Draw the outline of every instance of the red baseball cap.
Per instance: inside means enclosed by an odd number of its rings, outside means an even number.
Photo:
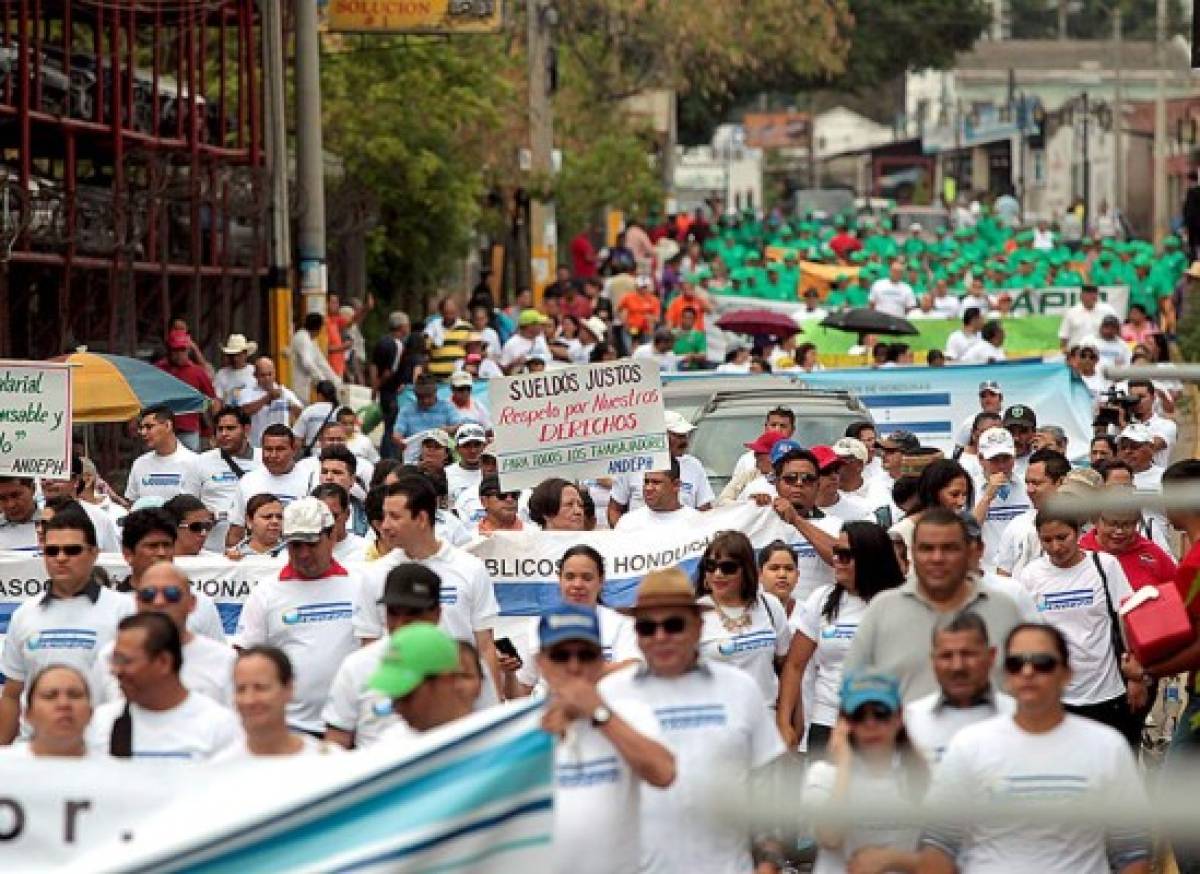
[[[818,470],[824,472],[829,468],[841,463],[842,459],[837,454],[830,446],[824,445],[817,445],[809,448],[809,450],[816,458],[818,462]]]
[[[189,333],[185,330],[177,330],[179,329],[168,332],[166,344],[169,349],[179,349],[188,348],[192,342]]]
[[[746,448],[751,450],[756,453],[769,453],[776,443],[783,439],[784,435],[781,432],[773,430],[765,430],[760,436],[753,441],[744,444]]]

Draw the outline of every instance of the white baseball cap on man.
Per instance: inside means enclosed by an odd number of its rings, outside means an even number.
[[[979,455],[985,459],[991,459],[1003,455],[1015,456],[1016,452],[1014,440],[1008,429],[997,427],[987,429],[980,435],[978,443]]]
[[[673,410],[667,410],[664,415],[665,430],[670,433],[678,435],[685,435],[689,434],[696,429],[696,426],[688,421],[685,417]]]
[[[864,442],[852,437],[843,437],[833,443],[831,449],[839,458],[856,460],[864,464],[868,462],[869,452]]]
[[[455,433],[456,443],[460,446],[465,444],[474,442],[479,443],[486,443],[487,441],[485,429],[477,423],[469,422],[459,426]]]
[[[324,501],[314,497],[304,497],[292,502],[285,508],[283,516],[283,539],[288,542],[292,541],[314,543],[319,540],[323,532],[334,527],[335,522],[332,512]]]
[[[1146,444],[1154,442],[1154,435],[1145,424],[1137,423],[1133,423],[1126,426],[1120,433],[1118,439],[1121,441],[1127,441],[1140,444]]]

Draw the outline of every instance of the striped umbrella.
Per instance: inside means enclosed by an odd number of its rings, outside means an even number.
[[[81,351],[54,359],[72,364],[73,396],[73,421],[77,424],[129,421],[144,407],[165,403],[174,413],[198,412],[205,408],[209,399],[199,391],[151,364],[129,357]]]

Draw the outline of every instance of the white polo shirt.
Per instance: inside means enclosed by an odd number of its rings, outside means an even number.
[[[263,644],[276,646],[284,650],[291,660],[295,671],[294,699],[288,706],[288,723],[305,731],[318,732],[324,727],[321,713],[337,670],[343,659],[358,649],[352,623],[354,600],[360,588],[359,578],[334,561],[324,577],[312,580],[299,578],[289,563],[275,579],[265,578],[252,590],[241,612],[234,643],[241,648]]]
[[[613,529],[617,531],[637,531],[652,528],[674,526],[686,526],[692,522],[699,516],[700,512],[690,507],[684,506],[672,511],[656,511],[644,506],[638,509],[628,512],[622,515]]]
[[[21,552],[37,554],[39,550],[35,523],[31,518],[29,521],[16,523],[3,519],[0,523],[0,550]]]
[[[214,515],[214,527],[207,538],[205,547],[214,551],[223,552],[231,514],[239,502],[238,489],[240,478],[226,461],[219,449],[212,449],[198,455],[196,466],[199,489],[198,497]],[[235,456],[232,460],[245,475],[262,467],[261,450],[253,449],[250,458]]]
[[[133,703],[128,704],[132,720],[132,758],[204,761],[210,759],[219,751],[245,739],[240,721],[231,710],[198,693],[190,692],[182,703],[166,711],[152,711]],[[85,735],[87,746],[92,753],[103,754],[109,750],[113,724],[127,706],[124,699],[108,701],[96,709]]]
[[[684,454],[677,459],[680,467],[680,479],[679,502],[684,507],[697,508],[715,502],[715,497],[703,466],[701,462],[693,456]],[[610,497],[619,504],[625,505],[631,511],[645,506],[643,491],[644,473],[628,473],[614,477]]]
[[[354,734],[354,748],[362,749],[376,743],[383,732],[401,721],[393,712],[391,699],[369,688],[368,681],[380,664],[390,645],[390,639],[386,635],[353,652],[344,659],[336,674],[321,715],[327,728],[334,728]]]
[[[457,462],[446,467],[445,472],[447,480],[449,506],[456,507],[459,500],[467,490],[474,489],[476,493],[481,482],[483,473],[481,467],[471,470],[464,468]]]
[[[258,494],[270,494],[275,496],[280,502],[285,507],[293,501],[308,495],[315,484],[303,469],[297,464],[288,473],[278,476],[272,473],[264,466],[250,472],[239,481],[237,487],[237,500],[229,511],[229,524],[245,527],[245,507],[249,500]]]
[[[160,455],[153,451],[142,454],[133,462],[128,477],[125,496],[132,504],[142,497],[161,497],[164,502],[181,493],[198,495],[199,487],[196,468],[198,456],[181,443],[177,443],[176,451],[168,455]]]
[[[940,763],[951,741],[962,729],[998,715],[1011,717],[1015,710],[1015,701],[1012,697],[989,686],[988,691],[975,703],[967,707],[957,707],[948,703],[940,690],[912,701],[904,707],[904,725],[909,737],[931,767]]]

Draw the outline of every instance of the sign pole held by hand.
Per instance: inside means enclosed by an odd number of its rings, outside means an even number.
[[[0,475],[62,479],[70,477],[72,441],[72,388],[71,365],[59,362],[0,360]]]

